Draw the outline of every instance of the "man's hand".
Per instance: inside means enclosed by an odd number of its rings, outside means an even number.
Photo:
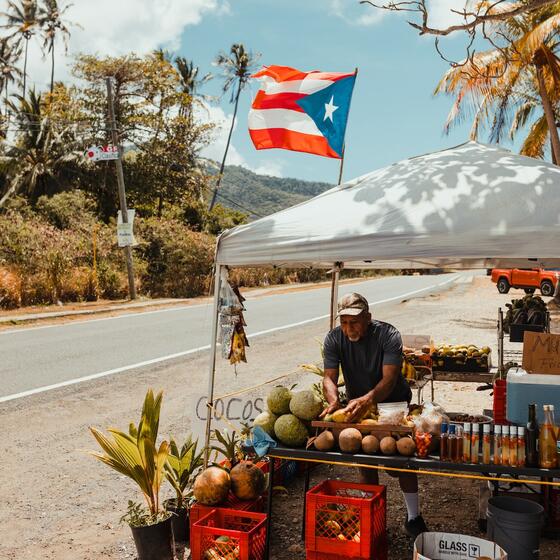
[[[323,410],[319,416],[319,420],[325,417],[326,415],[331,414],[337,410],[341,408],[341,404],[338,400],[336,402],[329,405]]]
[[[347,421],[350,422],[361,419],[369,410],[371,408],[372,402],[370,395],[364,395],[364,396],[351,400],[348,405],[344,410],[347,415]]]

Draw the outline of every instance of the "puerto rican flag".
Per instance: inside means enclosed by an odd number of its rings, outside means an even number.
[[[339,159],[343,157],[345,133],[352,94],[357,73],[340,73],[313,71],[303,72],[290,67],[278,66],[266,66],[251,77],[261,80],[261,88],[256,95],[248,118],[250,135],[256,150],[276,148],[304,152]]]

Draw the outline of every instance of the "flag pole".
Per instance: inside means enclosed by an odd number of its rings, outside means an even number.
[[[340,162],[338,181],[337,185],[339,185],[342,183],[343,173],[344,164],[345,150],[345,142],[342,149],[342,156]],[[356,78],[358,73],[358,69],[357,67],[355,68],[354,77]]]

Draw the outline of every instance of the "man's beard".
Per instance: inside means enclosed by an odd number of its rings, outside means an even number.
[[[350,341],[351,342],[357,342],[361,339],[360,338],[359,336],[355,337],[352,337],[348,336],[348,338]]]

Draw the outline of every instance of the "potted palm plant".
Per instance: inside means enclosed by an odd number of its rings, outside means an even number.
[[[169,442],[163,441],[156,447],[162,398],[163,393],[159,392],[155,397],[151,389],[146,393],[139,424],[130,423],[128,433],[112,428],[108,430],[110,437],[95,428],[90,427],[91,432],[104,452],[90,452],[94,457],[118,472],[128,477],[138,485],[146,502],[146,507],[129,500],[128,513],[121,520],[129,523],[138,553],[138,560],[173,560],[174,547],[171,526],[171,514],[161,507],[159,497],[160,489],[165,477],[165,467],[169,454]]]
[[[172,486],[176,493],[176,498],[164,501],[165,509],[173,514],[171,523],[175,543],[187,543],[189,539],[189,509],[193,499],[192,492],[192,486],[195,474],[203,466],[203,450],[197,452],[198,440],[193,441],[190,433],[180,449],[173,438],[170,438],[170,450],[165,469],[165,476]]]

